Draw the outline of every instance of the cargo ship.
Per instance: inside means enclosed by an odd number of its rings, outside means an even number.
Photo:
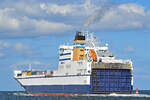
[[[125,60],[121,59],[118,59],[109,51],[108,44],[103,44],[105,45],[100,44],[94,36],[93,33],[85,32],[76,32],[75,38],[73,44],[71,45],[60,45],[59,50],[59,58],[58,69],[56,70],[31,70],[33,69],[25,70],[14,70],[14,79],[24,88],[27,93],[36,94],[63,95],[84,94],[102,94],[119,93],[123,93],[128,94],[132,92],[133,88],[133,73],[132,60],[130,59]]]

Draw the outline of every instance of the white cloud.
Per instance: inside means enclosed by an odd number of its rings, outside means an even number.
[[[85,28],[94,31],[102,31],[100,30],[112,31],[129,30],[150,29],[150,25],[149,21],[150,13],[145,11],[145,7],[137,4],[132,3],[128,4],[122,4],[114,5],[110,3],[110,9],[109,6],[106,7],[98,4],[94,4],[91,0],[85,0],[87,1],[80,3],[82,4],[76,3],[64,3],[66,4],[47,2],[49,3],[43,2],[38,2],[30,1],[30,3],[24,1],[20,1],[14,2],[11,6],[0,8],[0,38],[4,38],[10,37],[8,38],[21,37],[36,37],[51,34],[60,34],[75,29],[81,29],[82,25],[87,22],[90,15],[96,17],[97,19],[90,23],[90,27]],[[103,16],[101,12],[97,12],[101,10],[99,9],[104,10]],[[109,1],[107,0],[102,0],[105,1]],[[102,17],[97,17],[97,16],[101,16]]]
[[[25,52],[32,51],[32,48],[31,47],[20,42],[18,42],[14,44],[13,44],[9,42],[4,41],[0,41],[0,50],[3,51],[11,50],[15,50],[15,52]],[[11,48],[11,49],[10,50],[10,48]]]
[[[11,43],[0,40],[0,58],[3,57],[7,56],[7,50],[9,50],[10,46],[10,44]]]
[[[35,26],[35,30],[40,33],[50,33],[48,32],[53,33],[61,33],[68,30],[72,29],[72,26],[70,25],[66,25],[63,23],[51,22],[43,20],[38,20],[40,21],[34,20],[30,20]]]
[[[136,4],[120,4],[122,5],[117,5],[117,6],[112,8],[105,13],[103,17],[100,18],[102,19],[96,20],[96,24],[92,24],[90,27],[94,30],[94,29],[97,30],[105,30],[109,31],[116,30],[122,30],[139,29],[147,29],[149,20],[148,15],[145,11],[144,7]],[[97,15],[96,17],[99,16],[101,15]]]
[[[90,16],[91,14],[93,20],[91,20],[96,22],[90,22],[91,26],[89,27],[93,30],[110,30],[108,31],[117,30],[125,30],[136,29],[140,29],[149,28],[149,24],[144,20],[148,20],[147,16],[149,15],[145,12],[145,7],[134,3],[125,4],[115,5],[107,1],[109,3],[102,6],[103,5],[97,6],[98,5],[93,5],[90,0],[86,0],[85,3],[76,5],[74,4],[59,5],[57,4],[48,4],[42,3],[40,6],[43,10],[50,14],[60,14],[64,16],[71,15],[72,15],[73,19],[75,17],[79,18],[78,23],[81,24],[80,21],[83,20],[81,21],[85,20],[86,16]],[[78,25],[73,27],[75,27],[82,26],[77,24]],[[84,23],[86,24],[89,20],[86,20],[88,21]],[[95,23],[97,24],[92,24]],[[99,16],[101,17],[98,17]],[[84,18],[81,18],[82,17]]]
[[[19,28],[19,24],[21,24],[18,22],[20,21],[13,17],[10,17],[9,13],[13,12],[15,10],[10,8],[6,8],[4,9],[0,9],[0,27],[1,31],[7,30],[5,31],[11,31],[15,30]]]
[[[8,42],[4,41],[0,41],[0,57],[5,57],[3,56],[8,57],[14,57],[18,56],[30,58],[38,57],[41,55],[37,52],[40,52],[38,50],[34,50],[32,47],[21,42],[13,43]]]
[[[129,13],[134,13],[139,14],[144,16],[145,14],[145,10],[144,12],[145,8],[144,7],[133,3],[134,4],[123,4],[118,6],[119,9],[122,9],[128,12]]]
[[[5,54],[0,52],[0,57],[4,57],[5,55]]]
[[[41,13],[40,8],[38,2],[33,2],[32,0],[27,2],[25,1],[21,1],[15,2],[13,6],[16,10],[16,13],[21,13],[20,17],[23,13],[23,15],[28,16],[41,16]]]
[[[19,65],[32,64],[43,64],[39,61],[21,61],[23,62],[18,62],[14,65]]]
[[[8,42],[0,41],[0,51],[2,49],[9,48],[10,47],[10,43]]]
[[[0,41],[0,47],[9,47],[10,43],[9,45],[9,42]]]
[[[22,52],[27,51],[31,48],[29,46],[25,45],[22,43],[19,42],[14,45],[14,49],[18,52]]]
[[[130,46],[129,45],[126,49],[125,47],[125,52],[131,53],[135,51],[134,47]]]
[[[43,20],[39,20],[41,21],[34,21],[35,23],[36,28],[37,32],[45,33],[50,32],[57,33],[66,31],[72,29],[72,26],[70,25],[66,25],[62,23],[50,22]]]
[[[46,34],[44,33],[48,34],[61,33],[63,33],[64,31],[71,30],[73,27],[71,25],[67,25],[63,23],[55,22],[48,21],[44,20],[40,20],[30,19],[26,17],[23,18],[22,27],[23,27],[27,29],[27,30],[31,29],[34,33],[39,34]]]
[[[0,32],[8,32],[5,34],[1,33],[1,35],[8,37],[14,37],[27,36],[27,37],[46,34],[53,34],[57,33],[60,34],[64,32],[72,29],[73,27],[71,25],[67,25],[61,22],[56,22],[48,21],[43,19],[39,19],[39,20],[26,17],[21,17],[15,18],[8,14],[10,13],[8,12],[15,11],[8,8],[4,8],[6,9],[0,9],[0,30],[1,28]]]
[[[41,9],[46,10],[47,8],[46,4],[45,3],[41,3],[40,6]]]
[[[64,6],[54,4],[50,4],[48,8],[45,4],[40,4],[41,9],[46,10],[48,14],[49,13],[58,14],[59,13],[63,15],[65,15],[71,13],[75,10],[71,5],[62,5]]]
[[[18,56],[30,58],[39,57],[40,56],[38,52],[39,51],[32,48],[32,47],[23,43],[19,42],[18,42],[12,45],[12,52],[17,53],[13,56]]]
[[[45,13],[52,14],[60,14],[64,16],[70,15],[75,16],[81,16],[79,17],[83,16],[86,16],[90,14],[96,9],[97,9],[91,2],[91,0],[85,0],[85,2],[80,4],[69,4],[69,3],[64,5],[60,5],[52,3],[46,3],[48,4],[42,3],[40,4],[40,8],[45,11],[47,12]]]

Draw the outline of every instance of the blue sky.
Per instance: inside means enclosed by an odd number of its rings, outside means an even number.
[[[133,60],[134,74],[134,88],[145,89],[150,89],[149,82],[150,84],[150,71],[149,73],[150,67],[150,45],[149,47],[150,39],[150,4],[148,0],[94,0],[65,0],[43,0],[45,1],[37,0],[29,0],[31,1],[24,0],[18,1],[20,0],[1,0],[0,3],[0,77],[1,81],[0,86],[0,91],[10,91],[23,90],[19,84],[13,79],[13,70],[15,65],[19,64],[36,63],[34,64],[51,65],[45,68],[53,69],[57,69],[58,61],[58,48],[60,44],[72,43],[74,38],[75,32],[79,30],[86,31],[94,32],[96,36],[104,42],[102,43],[108,43],[111,50],[116,57],[126,59],[130,58]]]

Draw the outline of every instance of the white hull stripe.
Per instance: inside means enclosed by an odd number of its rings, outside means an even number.
[[[27,77],[15,78],[18,79],[24,79],[37,78],[47,78],[60,77],[70,77],[83,76],[91,76],[88,74],[84,75],[69,75],[63,76],[65,75],[61,76],[54,76],[48,77],[44,76],[34,77]]]
[[[21,85],[89,85],[90,83],[90,76],[78,76],[74,77],[52,77],[42,78],[38,78],[24,79],[15,79],[18,80]]]

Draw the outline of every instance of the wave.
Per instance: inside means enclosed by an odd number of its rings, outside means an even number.
[[[89,96],[102,97],[142,97],[140,98],[145,97],[143,98],[147,97],[145,98],[150,98],[150,95],[146,94],[117,94],[113,93],[111,94],[90,94],[76,95],[70,95],[73,96]],[[36,96],[28,93],[25,93],[19,92],[21,93],[13,93],[13,95],[20,96]]]
[[[34,96],[32,94],[26,93],[18,92],[16,93],[12,93],[12,95],[19,96]]]
[[[119,94],[114,93],[110,94],[90,94],[86,96],[94,96],[107,97],[143,97],[150,98],[150,95],[146,94]]]

